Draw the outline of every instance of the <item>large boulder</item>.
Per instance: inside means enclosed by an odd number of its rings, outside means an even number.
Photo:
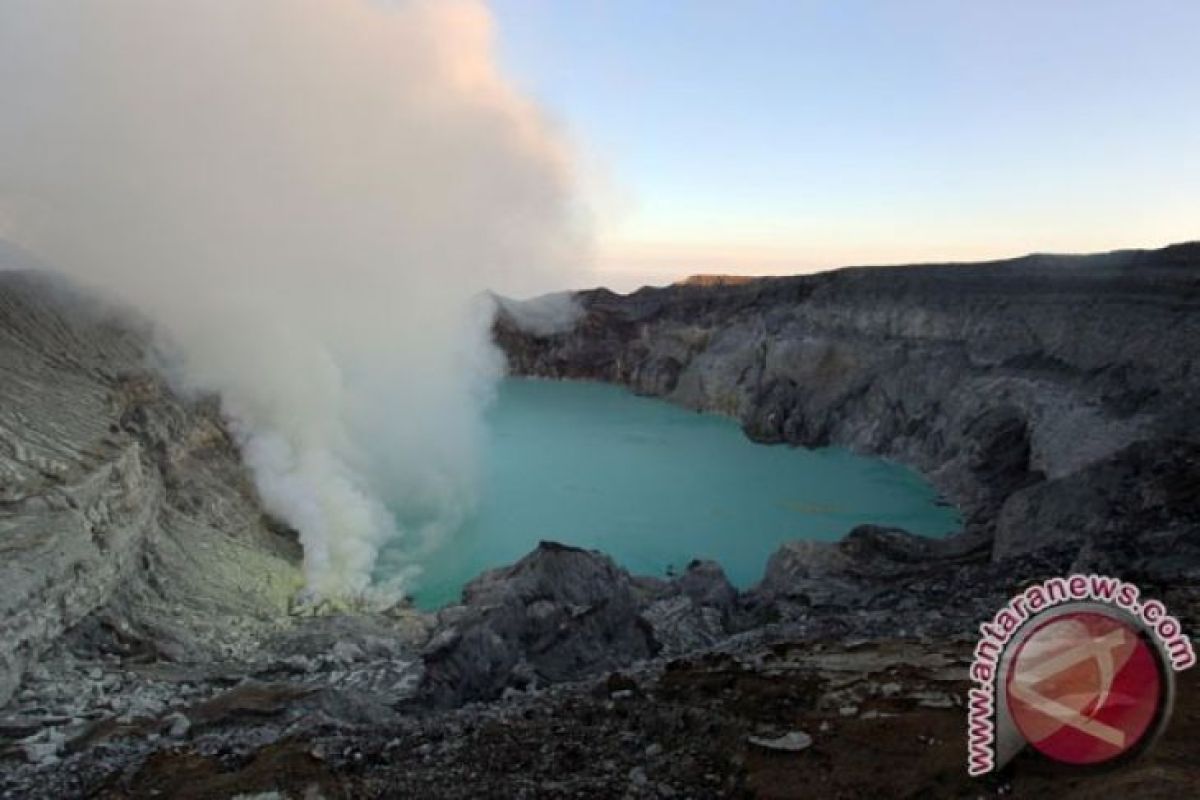
[[[464,588],[462,606],[443,612],[443,622],[424,652],[423,700],[445,707],[472,699],[489,699],[509,687],[518,688],[573,679],[592,672],[614,669],[655,654],[660,648],[648,623],[641,617],[642,601],[629,575],[604,554],[544,541],[534,551],[511,566],[489,570]]]
[[[496,697],[507,690],[571,680],[624,667],[635,661],[664,653],[685,652],[717,643],[732,631],[740,597],[716,562],[692,561],[682,575],[670,580],[631,575],[602,553],[542,541],[535,550],[513,565],[484,572],[464,588],[462,604],[442,610],[434,633],[423,654],[424,670],[418,703],[443,707]]]

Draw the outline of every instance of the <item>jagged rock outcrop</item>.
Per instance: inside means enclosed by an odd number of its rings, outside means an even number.
[[[623,666],[664,652],[678,652],[713,643],[728,634],[736,594],[717,565],[695,561],[683,575],[672,581],[632,577],[604,554],[544,541],[534,551],[513,565],[485,572],[465,587],[462,604],[440,611],[438,629],[423,652],[424,672],[419,701],[439,706],[454,706],[468,700],[492,699],[506,690],[548,685]]]
[[[808,446],[841,445],[918,467],[964,514],[970,542],[998,558],[1070,541],[1077,546],[1122,518],[1126,535],[1156,540],[1168,527],[1176,539],[1194,542],[1199,536],[1188,495],[1173,483],[1195,472],[1186,449],[1200,437],[1200,242],[1149,251],[1126,251],[1094,256],[1036,256],[983,264],[848,269],[807,276],[761,279],[740,285],[649,287],[624,297],[601,289],[576,295],[585,312],[571,330],[548,334],[528,332],[501,309],[493,330],[514,374],[610,381],[690,407],[731,415],[754,439]],[[1097,501],[1093,477],[1126,499]],[[1148,467],[1154,453],[1163,454],[1159,469]],[[1133,528],[1152,520],[1154,531]]]
[[[769,560],[761,583],[738,593],[715,562],[693,561],[682,574],[670,580],[630,575],[602,553],[545,541],[514,565],[487,571],[464,589],[462,604],[442,608],[421,657],[423,672],[419,687],[408,706],[445,708],[579,679],[651,659],[698,653],[737,636],[750,641],[785,633],[816,638],[952,635],[970,630],[1002,604],[1013,585],[1030,576],[1060,572],[1071,565],[1071,552],[1040,552],[1035,560],[1016,556],[997,564],[981,558],[967,536],[935,540],[891,528],[862,524],[838,542],[796,541],[783,546]]]

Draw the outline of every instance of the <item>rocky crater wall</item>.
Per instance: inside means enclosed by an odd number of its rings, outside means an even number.
[[[599,289],[576,296],[585,311],[568,330],[523,330],[509,311],[499,312],[494,333],[517,374],[607,380],[690,407],[732,415],[757,440],[812,446],[838,444],[915,465],[966,513],[965,532],[938,541],[868,524],[833,542],[792,541],[772,555],[759,585],[739,593],[715,563],[695,561],[672,580],[632,575],[603,554],[545,541],[517,563],[487,571],[467,585],[460,602],[427,614],[399,605],[374,611],[288,604],[301,584],[296,537],[266,517],[213,399],[182,397],[155,368],[148,334],[130,314],[113,312],[39,274],[0,272],[0,790],[15,796],[96,796],[119,786],[194,786],[196,759],[214,758],[211,778],[232,794],[230,763],[250,765],[239,788],[279,791],[278,746],[294,747],[302,765],[321,764],[330,786],[393,787],[400,795],[428,795],[430,785],[488,792],[514,785],[513,754],[580,777],[581,751],[633,752],[679,766],[678,779],[710,774],[692,763],[698,742],[728,756],[769,723],[748,709],[805,711],[819,746],[832,753],[860,753],[863,737],[897,736],[909,754],[915,730],[876,727],[924,702],[958,726],[967,652],[976,629],[1021,584],[1073,569],[1096,569],[1136,581],[1194,626],[1200,607],[1200,444],[1196,413],[1200,246],[1079,258],[1034,257],[996,264],[849,270],[805,277],[645,290],[623,297]],[[728,741],[714,739],[712,698],[744,703]],[[654,742],[629,749],[629,714],[646,714]],[[818,721],[864,726],[840,746]],[[603,758],[595,783],[576,783],[584,794],[615,785]],[[546,761],[547,746],[575,735],[561,762]],[[951,743],[947,770],[961,776],[961,746]],[[471,737],[492,732],[504,741],[481,751]],[[632,786],[641,785],[647,766],[625,765]],[[696,725],[680,714],[680,701],[695,702]],[[535,723],[523,742],[510,733]]]
[[[1196,546],[1200,447],[1200,243],[1149,251],[1125,251],[1092,256],[1034,256],[993,263],[847,269],[807,276],[761,279],[738,285],[682,285],[618,295],[600,288],[575,295],[585,312],[571,329],[546,335],[525,330],[502,306],[493,331],[515,375],[612,381],[694,409],[731,415],[756,440],[814,447],[836,444],[913,465],[965,513],[966,531],[947,546],[982,550],[997,559],[1069,543],[1072,547],[1146,544],[1138,559],[1154,560],[1148,551]]]
[[[149,337],[129,316],[84,298],[48,275],[24,272],[0,272],[0,706],[9,700],[23,672],[51,642],[88,616],[129,651],[144,649],[146,658],[220,657],[251,645],[264,625],[285,614],[288,600],[300,583],[298,543],[264,517],[236,448],[223,428],[214,402],[182,399],[151,366]]]

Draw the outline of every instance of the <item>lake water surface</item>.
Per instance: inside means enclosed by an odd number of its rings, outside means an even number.
[[[937,536],[956,530],[960,522],[954,509],[939,505],[934,490],[913,470],[836,448],[809,450],[751,443],[731,419],[689,411],[658,400],[638,397],[618,387],[595,383],[513,379],[504,381],[489,415],[489,439],[485,453],[483,494],[476,514],[446,545],[426,559],[415,595],[418,606],[432,608],[457,599],[463,585],[482,570],[518,560],[543,539],[602,550],[634,573],[659,575],[682,570],[692,558],[718,560],[736,586],[747,587],[761,578],[768,556],[783,542],[796,539],[837,540],[860,522],[899,526],[915,533]]]

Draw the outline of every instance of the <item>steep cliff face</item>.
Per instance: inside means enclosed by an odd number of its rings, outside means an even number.
[[[0,706],[10,698],[24,669],[64,631],[94,613],[96,625],[133,648],[142,645],[150,657],[212,657],[242,650],[286,611],[288,599],[299,585],[299,548],[294,538],[273,528],[263,516],[237,452],[211,402],[192,402],[175,395],[149,366],[148,339],[136,326],[42,274],[2,271],[0,285]]]
[[[968,535],[957,542],[989,547],[1000,558],[1049,544],[1126,535],[1154,518],[1158,542],[1196,535],[1196,490],[1162,490],[1161,475],[1170,471],[1182,485],[1200,486],[1196,444],[1200,439],[1200,243],[1150,251],[1130,251],[1092,256],[1036,256],[983,264],[848,269],[809,276],[758,280],[742,285],[651,287],[623,297],[601,289],[577,295],[586,312],[572,330],[552,335],[530,333],[501,311],[494,333],[516,375],[607,380],[690,407],[734,416],[753,439],[806,446],[839,445],[905,462],[919,469],[966,514]],[[1127,497],[1087,497],[1072,488],[1098,470]],[[1130,506],[1159,506],[1158,516]]]

